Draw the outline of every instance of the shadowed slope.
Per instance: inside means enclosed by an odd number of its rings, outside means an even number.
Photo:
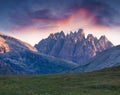
[[[0,74],[39,74],[56,73],[61,73],[65,71],[67,71],[77,66],[77,65],[71,62],[66,61],[54,58],[54,57],[47,56],[39,53],[37,52],[36,48],[35,48],[28,44],[12,37],[6,35],[0,34],[1,44],[1,48],[5,47],[4,48],[1,53],[0,56]]]
[[[102,52],[96,56],[92,58],[87,62],[81,65],[76,68],[73,69],[73,72],[85,72],[97,70],[109,67],[112,67],[120,65],[120,46],[116,46],[114,47],[109,49]]]

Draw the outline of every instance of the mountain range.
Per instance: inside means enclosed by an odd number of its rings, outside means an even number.
[[[45,55],[37,52],[37,49],[26,43],[12,37],[2,34],[0,34],[0,74],[37,74],[60,73],[67,70],[67,71],[72,69],[73,68],[77,66],[75,63],[70,62],[66,61],[56,58]]]
[[[101,36],[99,40],[91,34],[89,34],[85,39],[85,35],[82,29],[81,28],[78,32],[72,33],[65,35],[64,32],[57,33],[55,34],[51,34],[48,38],[44,39],[34,47],[29,44],[17,39],[4,34],[0,34],[0,75],[19,74],[47,74],[75,72],[88,72],[101,69],[110,67],[119,66],[120,64],[120,46],[113,46],[113,45],[105,36]],[[50,56],[51,54],[55,54],[54,56]],[[60,54],[61,54],[62,57],[60,57]]]
[[[50,55],[55,57],[60,58],[74,62],[80,64],[85,62],[89,59],[95,56],[100,52],[102,52],[102,51],[107,49],[113,47],[113,44],[105,37],[107,36],[102,36],[98,39],[91,34],[88,34],[86,38],[85,39],[85,34],[83,29],[79,29],[78,32],[73,32],[75,33],[71,32],[70,34],[65,35],[63,31],[59,32],[61,33],[50,34],[48,38],[42,40],[37,44],[35,46],[38,50],[39,52]]]

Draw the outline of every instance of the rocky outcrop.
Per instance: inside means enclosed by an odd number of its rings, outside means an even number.
[[[0,53],[5,53],[10,51],[10,49],[8,45],[7,45],[5,40],[1,37],[0,38]]]
[[[78,63],[78,64],[86,62],[86,61],[92,57],[93,57],[98,53],[104,50],[112,47],[113,45],[105,36],[101,36],[100,39],[98,39],[91,34],[88,34],[87,38],[85,38],[85,34],[83,30],[84,29],[79,29],[78,32],[70,32],[70,34],[65,35],[63,31],[59,33],[51,34],[50,35],[48,38],[42,40],[37,44],[35,46],[38,50],[39,51],[42,53],[43,53],[54,56],[60,58],[72,61]]]

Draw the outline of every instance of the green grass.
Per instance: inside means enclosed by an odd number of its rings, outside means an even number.
[[[0,95],[120,95],[120,67],[115,67],[117,68],[112,68],[103,70],[90,73],[86,73],[70,74],[63,74],[45,75],[40,75],[22,76],[0,76]]]

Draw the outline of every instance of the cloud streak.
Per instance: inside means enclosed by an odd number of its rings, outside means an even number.
[[[62,0],[59,2],[57,0],[53,0],[54,2],[55,3],[51,3],[49,0],[43,1],[45,0],[36,0],[36,2],[32,0],[28,0],[23,2],[23,0],[19,1],[19,2],[12,0],[12,2],[8,1],[11,3],[7,3],[8,5],[11,9],[7,8],[6,8],[4,12],[7,12],[8,9],[9,13],[7,13],[10,23],[12,23],[8,26],[13,28],[8,28],[11,29],[18,30],[22,28],[25,29],[31,27],[33,27],[39,29],[46,29],[55,28],[55,29],[59,27],[70,25],[70,24],[74,26],[75,24],[75,22],[80,25],[86,23],[86,25],[94,25],[110,27],[112,26],[116,26],[120,25],[120,20],[119,18],[120,14],[118,10],[117,10],[112,6],[108,3],[107,3],[102,0],[77,0],[73,2],[73,0],[66,1]],[[59,3],[63,3],[64,6],[61,6]],[[0,2],[4,2],[4,4],[1,6],[5,5],[5,2],[6,1],[2,1]],[[18,4],[18,6],[17,6],[14,4]],[[47,4],[44,3],[47,2]],[[50,6],[48,7],[45,6]],[[7,1],[9,0],[6,0]],[[55,6],[56,5],[58,6]]]
[[[89,15],[94,17],[94,20],[97,22],[94,24],[109,26],[115,25],[119,25],[120,24],[120,20],[119,22],[114,19],[118,18],[120,15],[120,13],[111,6],[110,5],[106,3],[101,0],[102,1],[98,0],[83,0],[82,3],[79,4],[79,3],[72,6],[71,9],[75,11],[80,9],[84,9],[87,10],[88,14],[89,12]]]

